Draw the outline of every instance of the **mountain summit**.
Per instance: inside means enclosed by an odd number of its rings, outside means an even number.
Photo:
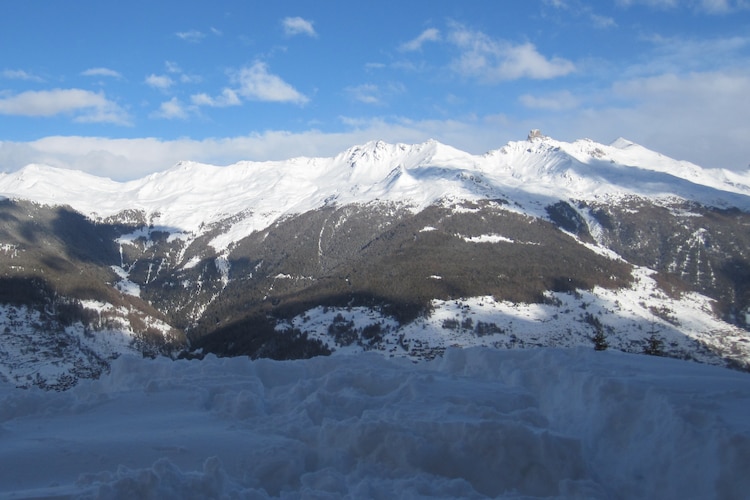
[[[750,176],[675,160],[621,138],[608,145],[584,139],[567,144],[533,130],[525,141],[513,142],[483,155],[473,155],[432,140],[412,145],[372,141],[327,158],[306,158],[216,166],[187,161],[140,179],[121,182],[35,164],[0,177],[0,209],[1,321],[9,340],[0,349],[0,367],[20,384],[59,385],[100,372],[124,348],[155,354],[199,351],[283,358],[363,350],[422,359],[439,355],[446,346],[482,344],[501,348],[587,344],[604,335],[610,348],[641,352],[649,332],[657,332],[665,355],[740,367],[749,366],[750,278]],[[40,381],[23,378],[42,356],[6,346],[43,343],[51,354],[70,351],[57,374]]]

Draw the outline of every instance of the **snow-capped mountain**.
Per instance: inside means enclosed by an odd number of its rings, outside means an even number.
[[[368,349],[418,358],[433,357],[451,345],[493,345],[504,348],[544,345],[588,345],[598,331],[606,335],[610,348],[641,352],[650,333],[666,354],[718,364],[750,366],[750,234],[750,174],[704,168],[664,156],[621,138],[607,146],[587,140],[564,143],[532,131],[527,139],[475,156],[434,141],[413,145],[370,142],[329,158],[307,158],[217,166],[186,162],[144,178],[122,183],[36,164],[0,177],[0,256],[5,336],[32,335],[34,319],[13,327],[18,317],[56,319],[56,331],[84,339],[122,330],[156,353],[192,346],[225,354],[289,357]],[[6,341],[0,357],[19,359]],[[117,353],[103,350],[91,359],[105,360]],[[105,309],[111,322],[100,319]],[[6,369],[6,378],[19,371]]]
[[[235,241],[265,227],[282,217],[306,212],[333,203],[340,205],[392,201],[418,210],[446,200],[479,200],[511,196],[529,211],[546,198],[606,201],[631,195],[659,199],[680,198],[711,206],[750,209],[750,176],[726,170],[704,169],[688,162],[673,160],[621,138],[607,146],[587,140],[565,143],[532,133],[527,141],[514,142],[481,156],[472,155],[434,141],[416,145],[388,144],[378,141],[354,147],[332,158],[296,158],[284,161],[243,162],[223,167],[184,161],[165,171],[132,181],[121,183],[80,172],[39,165],[30,165],[12,174],[0,174],[0,192],[6,196],[55,205],[68,205],[94,219],[114,216],[127,209],[141,211],[154,225],[196,236],[211,225],[239,214],[245,214],[232,237]],[[232,241],[223,237],[217,244],[220,251]]]

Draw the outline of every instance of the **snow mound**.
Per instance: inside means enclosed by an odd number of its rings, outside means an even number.
[[[444,358],[420,365],[369,355],[285,361],[208,357],[201,361],[146,360],[123,356],[113,363],[111,373],[97,381],[87,381],[62,394],[0,386],[0,497],[169,498],[395,498],[411,497],[476,498],[741,498],[750,488],[750,421],[750,378],[748,374],[673,360],[588,349],[513,351],[448,349]]]

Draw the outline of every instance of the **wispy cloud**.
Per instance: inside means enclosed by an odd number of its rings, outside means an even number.
[[[303,17],[287,17],[282,20],[283,32],[288,36],[305,35],[316,38],[317,34],[313,26],[313,22],[302,18]]]
[[[299,104],[303,104],[309,101],[308,98],[278,76],[269,72],[268,67],[264,62],[257,62],[251,66],[240,69],[232,78],[239,86],[236,92],[243,97],[251,100],[275,102],[286,102]]]
[[[144,82],[151,87],[156,88],[162,90],[166,90],[175,84],[173,79],[167,75],[161,75],[151,74],[145,78]]]
[[[591,5],[580,0],[544,0],[544,5],[551,7],[560,11],[563,11],[573,18],[587,20],[594,28],[601,29],[613,28],[617,26],[615,19],[611,17],[598,14]]]
[[[399,83],[390,83],[384,86],[377,85],[368,83],[356,86],[347,87],[345,90],[352,99],[366,104],[379,105],[385,105],[390,97],[404,92],[405,88],[403,84]]]
[[[640,4],[655,8],[663,9],[676,7],[679,4],[678,0],[617,0],[616,3],[621,6],[628,7],[635,4]]]
[[[96,93],[81,89],[55,89],[40,91],[28,91],[6,97],[0,98],[0,114],[36,117],[49,117],[64,114],[74,114],[74,121],[83,122],[110,123],[122,125],[130,125],[130,119],[125,111],[114,102],[107,99],[103,93]]]
[[[380,94],[380,90],[377,85],[371,84],[364,84],[352,87],[348,87],[345,89],[347,92],[354,100],[368,104],[382,104],[379,94]]]
[[[541,54],[531,42],[516,44],[509,41],[494,39],[480,31],[472,30],[460,25],[455,25],[449,36],[449,41],[460,50],[460,56],[453,61],[452,66],[455,72],[462,76],[475,78],[484,83],[493,83],[524,78],[537,79],[549,79],[564,76],[575,71],[575,65],[567,59],[556,57],[549,58]]]
[[[427,42],[437,42],[442,38],[439,30],[434,28],[430,28],[423,31],[420,35],[413,39],[404,43],[400,46],[400,50],[408,52],[421,50],[422,46]]]
[[[123,76],[118,72],[114,70],[108,68],[102,67],[92,68],[86,70],[81,73],[82,76],[103,77],[109,77],[119,79]]]
[[[732,67],[743,68],[750,64],[750,60],[746,54],[747,49],[750,48],[750,37],[742,36],[697,39],[682,37],[666,37],[655,35],[644,39],[652,44],[652,50],[648,51],[645,58],[637,64],[633,65],[624,72],[627,77],[652,75],[670,72],[677,73],[684,73],[692,71],[708,71]]]
[[[196,30],[190,30],[188,31],[174,33],[177,37],[187,42],[195,43],[199,42],[207,36],[203,32]]]
[[[4,79],[20,80],[39,82],[45,81],[40,77],[24,70],[16,70],[4,69],[0,74]]]
[[[175,119],[188,119],[189,113],[181,101],[175,97],[174,97],[168,101],[162,102],[158,110],[150,114],[152,118]]]
[[[364,68],[367,70],[380,70],[385,68],[388,66],[384,63],[378,62],[367,62],[369,63],[365,63]]]
[[[614,19],[608,16],[604,16],[592,13],[589,13],[588,17],[592,23],[596,28],[603,29],[615,27],[618,26]]]
[[[167,72],[175,74],[179,74],[183,72],[182,68],[176,63],[172,61],[165,61],[165,65]]]
[[[205,93],[195,94],[191,96],[191,101],[194,105],[198,106],[221,107],[225,107],[241,105],[242,103],[236,92],[226,87],[218,97],[212,97]]]
[[[165,61],[165,67],[167,72],[178,77],[181,83],[197,83],[202,81],[201,76],[187,73],[176,63],[172,61]]]
[[[750,3],[746,0],[684,0],[680,1],[676,0],[617,0],[617,4],[624,7],[629,7],[633,5],[643,5],[652,8],[664,10],[682,7],[687,7],[694,11],[716,15],[727,14],[744,10],[750,10]]]

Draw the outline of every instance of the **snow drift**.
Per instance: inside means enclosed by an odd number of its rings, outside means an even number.
[[[750,489],[750,422],[750,375],[688,362],[587,349],[511,351],[449,349],[443,358],[419,365],[369,354],[286,362],[210,357],[200,361],[145,360],[124,356],[113,363],[111,374],[59,394],[0,385],[0,498],[134,498],[342,498],[458,497],[465,498],[743,498]]]

